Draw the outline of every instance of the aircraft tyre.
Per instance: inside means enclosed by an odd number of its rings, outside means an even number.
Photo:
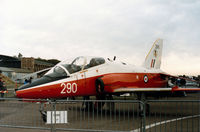
[[[98,78],[97,80],[96,78],[95,85],[97,94],[104,94],[104,84],[102,79]]]

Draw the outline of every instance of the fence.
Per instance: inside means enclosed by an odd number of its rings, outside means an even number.
[[[183,101],[175,100],[150,100],[146,102],[127,100],[61,100],[57,101],[45,100],[24,100],[12,98],[5,98],[4,100],[0,99],[0,127],[5,127],[28,128],[46,130],[51,132],[58,131],[106,131],[108,132],[113,131],[145,132],[159,132],[178,131],[182,131],[193,132],[200,131],[200,116],[199,118],[200,110],[200,101],[196,100],[187,100]],[[150,111],[143,109],[143,111],[139,110],[139,106],[147,109],[150,104]]]
[[[172,132],[199,132],[200,130],[200,100],[150,100],[147,102],[151,107],[151,112],[147,114],[146,115],[146,126],[145,128],[146,132]]]

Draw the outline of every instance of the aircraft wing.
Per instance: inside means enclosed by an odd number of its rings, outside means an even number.
[[[172,87],[162,88],[119,88],[114,90],[114,92],[156,92],[169,91],[173,92],[180,91],[200,91],[200,88],[183,88],[175,86],[175,87],[170,88]]]
[[[119,89],[115,89],[114,92],[149,92],[152,91],[150,92],[155,91],[170,91],[173,89],[171,88],[117,88]]]

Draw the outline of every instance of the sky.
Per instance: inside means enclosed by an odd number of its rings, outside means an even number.
[[[49,59],[56,59],[63,60],[78,56],[99,56],[112,58],[114,56],[123,61],[131,64],[140,65],[144,62],[145,57],[156,39],[161,38],[164,40],[163,52],[161,69],[170,74],[176,75],[180,74],[193,75],[200,75],[200,2],[199,0],[113,0],[0,0],[0,54],[12,56],[17,55],[20,53],[25,57],[31,57]]]

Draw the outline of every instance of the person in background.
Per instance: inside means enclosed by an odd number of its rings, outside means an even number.
[[[27,84],[28,82],[27,78],[26,80],[25,78],[24,84]]]
[[[179,77],[176,82],[177,86],[180,86],[181,85],[180,82],[181,79]]]
[[[33,79],[31,76],[28,82],[31,84],[32,83],[32,79]]]
[[[5,95],[6,88],[3,81],[1,77],[0,78],[0,88],[1,98],[4,98],[4,93]]]
[[[180,81],[181,87],[185,87],[186,85],[186,80],[185,79],[181,79]]]

